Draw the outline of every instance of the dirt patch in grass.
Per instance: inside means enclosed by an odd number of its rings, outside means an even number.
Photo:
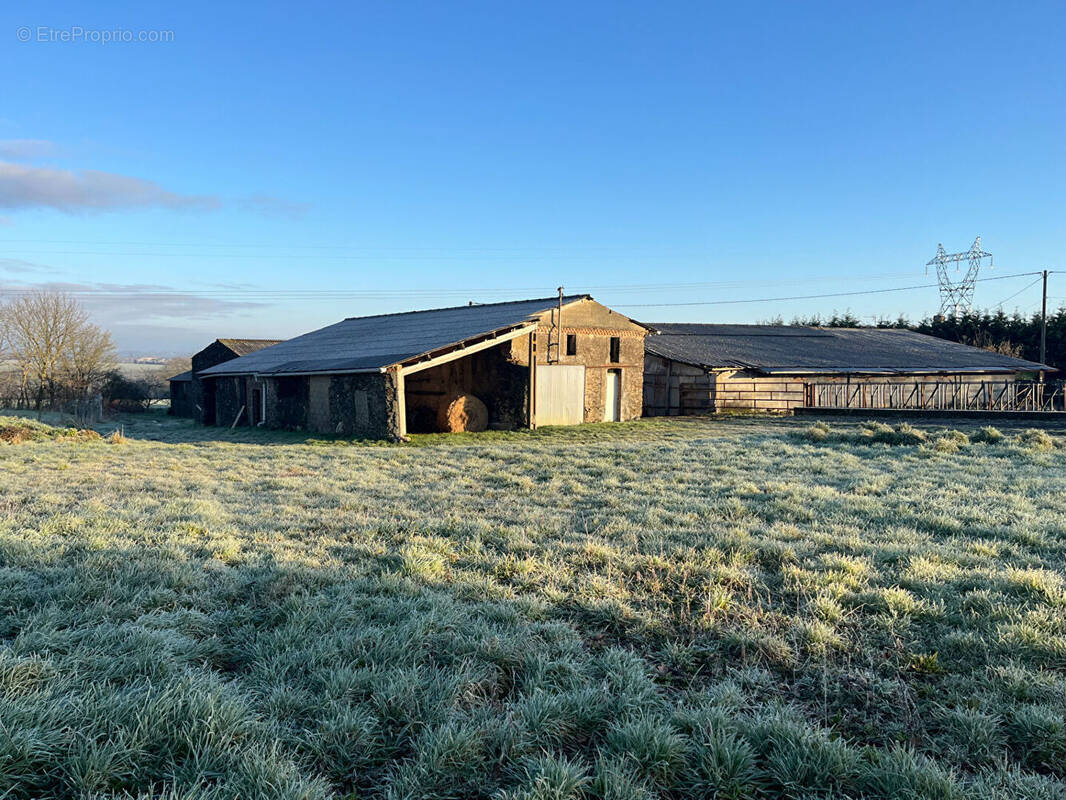
[[[65,428],[48,425],[37,421],[13,417],[0,417],[0,443],[13,444],[20,444],[26,442],[55,440],[74,441],[98,441],[103,438],[97,431],[89,429]]]

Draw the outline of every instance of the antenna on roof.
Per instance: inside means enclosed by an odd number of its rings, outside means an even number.
[[[561,320],[564,292],[564,288],[560,286],[557,290],[558,292],[558,305],[557,309],[552,309],[550,325],[548,332],[547,357],[548,364],[560,362],[561,344],[562,331]],[[552,334],[554,330],[555,333],[554,340]]]

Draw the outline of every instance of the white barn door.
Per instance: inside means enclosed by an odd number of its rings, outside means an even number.
[[[580,365],[538,365],[536,369],[536,425],[566,425],[583,423],[584,417],[585,367]]]
[[[618,422],[621,418],[621,370],[617,369],[608,369],[606,375],[605,398],[605,421],[612,422]]]

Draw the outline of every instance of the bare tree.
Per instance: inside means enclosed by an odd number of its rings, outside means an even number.
[[[191,358],[187,356],[170,357],[162,368],[162,372],[167,380],[172,377],[192,369],[192,365]]]
[[[20,373],[22,401],[32,401],[39,413],[47,401],[54,406],[66,378],[73,379],[77,391],[84,391],[91,381],[97,380],[100,368],[114,361],[114,348],[109,334],[89,322],[87,313],[73,297],[59,292],[37,291],[12,301],[6,306],[5,313],[8,347]]]
[[[62,375],[66,390],[72,395],[72,399],[80,404],[92,397],[100,388],[108,376],[116,367],[116,353],[111,334],[107,331],[86,321],[75,330],[71,342],[62,359]]]
[[[8,355],[7,349],[8,341],[8,336],[7,329],[8,325],[7,318],[7,308],[5,304],[0,304],[0,366]]]

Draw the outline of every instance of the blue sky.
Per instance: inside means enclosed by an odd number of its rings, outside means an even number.
[[[924,266],[942,241],[949,251],[966,250],[977,233],[997,260],[993,276],[1066,265],[1066,3],[760,3],[472,3],[184,4],[6,4],[0,17],[0,289],[59,284],[78,291],[126,351],[192,351],[217,336],[290,336],[352,315],[539,295],[562,284],[645,320],[752,321],[849,309],[860,316],[932,313],[939,307],[935,288],[879,295],[755,304],[646,307],[650,305],[827,293],[926,284]],[[169,31],[167,42],[39,41],[81,31]],[[977,305],[992,306],[1030,283],[1018,278],[978,284]],[[1005,305],[1031,311],[1040,298],[1034,285]],[[1052,280],[1052,297],[1066,297],[1065,274]]]

